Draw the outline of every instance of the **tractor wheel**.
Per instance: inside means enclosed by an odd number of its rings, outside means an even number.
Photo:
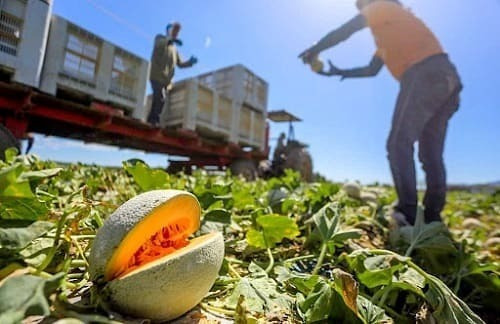
[[[309,153],[305,148],[299,147],[292,147],[286,154],[286,160],[284,161],[283,170],[288,168],[300,172],[303,180],[308,181],[312,181],[313,177],[313,170],[312,159]]]
[[[254,161],[247,159],[239,159],[241,160],[237,160],[231,164],[230,169],[232,174],[235,175],[241,175],[246,179],[250,181],[255,180],[257,177],[258,172],[257,167]]]
[[[17,149],[19,153],[20,151],[20,144],[19,142],[10,131],[9,129],[4,126],[0,124],[0,160],[4,160],[5,158],[5,151],[9,148],[13,147]]]

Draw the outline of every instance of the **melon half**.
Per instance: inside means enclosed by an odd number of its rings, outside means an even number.
[[[187,192],[176,190],[157,190],[141,194],[126,202],[107,218],[104,224],[99,230],[94,241],[89,258],[89,274],[115,309],[127,315],[161,321],[177,318],[198,304],[208,292],[216,279],[224,257],[224,241],[221,233],[212,233],[189,240],[189,236],[199,229],[201,208],[195,196]]]

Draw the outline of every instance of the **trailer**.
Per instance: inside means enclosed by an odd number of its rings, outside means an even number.
[[[221,168],[250,161],[256,170],[258,161],[267,158],[267,149],[265,111],[261,105],[254,109],[238,98],[220,92],[220,83],[208,84],[207,74],[203,79],[194,78],[176,83],[175,88],[171,95],[170,114],[167,119],[167,128],[156,128],[144,122],[148,112],[146,90],[149,68],[148,61],[64,18],[51,14],[52,1],[42,0],[0,0],[0,158],[6,147],[19,146],[19,140],[31,138],[31,133],[36,133],[151,152],[187,157],[170,163],[172,169],[211,166]],[[243,82],[260,79],[241,65],[222,70],[239,96],[245,93]],[[223,72],[210,72],[214,76],[221,76]],[[260,96],[268,94],[260,92]]]
[[[268,83],[240,63],[175,83],[163,110],[162,127],[154,127],[144,122],[150,110],[150,101],[145,93],[149,70],[148,61],[74,23],[51,13],[52,0],[0,0],[0,159],[8,147],[20,147],[20,140],[33,138],[31,133],[36,133],[131,149],[184,157],[170,162],[169,169],[173,171],[183,170],[190,172],[192,168],[212,166],[221,169],[230,167],[234,174],[242,174],[251,179],[257,177],[259,163],[269,157],[268,95]],[[301,170],[308,180],[313,170],[305,148],[300,146],[300,150],[272,164],[276,175],[284,166]],[[309,166],[307,172],[302,171],[304,165]]]
[[[189,161],[172,161],[171,165],[177,168],[215,166],[222,169],[240,161],[253,161],[257,166],[257,162],[267,158],[269,150],[267,146],[262,150],[253,149],[247,150],[237,144],[204,138],[194,131],[183,129],[162,129],[154,127],[138,119],[125,115],[119,110],[108,104],[97,101],[93,101],[88,105],[59,98],[42,92],[35,88],[13,83],[0,82],[0,124],[4,126],[0,130],[0,146],[20,146],[16,140],[28,139],[31,133],[35,133],[79,140],[89,143],[97,143],[151,152],[188,157]]]

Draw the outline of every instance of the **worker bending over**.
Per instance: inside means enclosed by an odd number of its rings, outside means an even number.
[[[172,81],[175,70],[175,66],[182,68],[190,67],[197,63],[197,59],[193,56],[187,61],[182,61],[178,52],[176,45],[182,46],[182,41],[177,38],[181,27],[180,23],[172,23],[167,25],[166,30],[166,35],[158,34],[155,39],[154,47],[151,58],[150,81],[153,92],[152,105],[147,119],[148,123],[157,126],[160,121],[160,115],[164,106],[168,99],[168,93],[172,87]]]
[[[329,61],[330,71],[318,71],[324,75],[337,75],[346,78],[376,76],[385,64],[394,77],[400,82],[400,91],[393,116],[391,129],[387,144],[388,158],[396,190],[399,197],[393,216],[399,225],[414,224],[416,219],[417,201],[417,194],[414,158],[414,143],[419,142],[419,157],[426,175],[427,188],[423,202],[425,209],[425,222],[441,221],[440,214],[445,204],[446,192],[446,176],[443,158],[443,151],[448,122],[459,106],[459,94],[463,88],[457,71],[435,36],[423,22],[402,6],[400,2],[395,0],[358,0],[356,4],[361,13],[335,31],[329,33],[316,44],[299,55],[305,63],[313,63],[319,53],[347,39],[354,33],[368,26],[375,39],[377,50],[368,66],[359,68],[345,70],[337,68]]]

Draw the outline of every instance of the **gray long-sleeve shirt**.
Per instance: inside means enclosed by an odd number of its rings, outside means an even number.
[[[151,58],[150,73],[150,80],[156,81],[168,86],[172,81],[175,71],[175,66],[182,68],[191,66],[191,62],[183,62],[181,59],[176,47],[174,43],[169,43],[166,36],[161,35],[157,35],[155,39],[154,47]]]

